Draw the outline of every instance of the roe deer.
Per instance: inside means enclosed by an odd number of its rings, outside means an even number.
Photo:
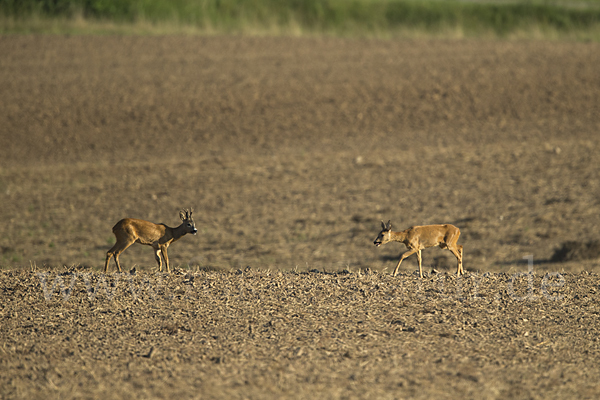
[[[392,226],[390,220],[386,225],[382,220],[382,230],[373,243],[377,246],[393,241],[404,243],[409,250],[401,255],[399,261],[392,275],[396,276],[401,263],[406,258],[416,253],[419,267],[420,277],[423,279],[421,250],[429,247],[438,246],[443,249],[445,248],[452,252],[456,257],[458,261],[457,276],[464,273],[462,264],[463,252],[463,246],[456,243],[460,235],[460,230],[455,226],[450,224],[436,225],[414,226],[407,229],[401,232],[394,232],[391,230]]]
[[[167,251],[168,246],[188,233],[196,235],[197,231],[192,216],[192,210],[182,210],[180,213],[182,224],[175,228],[171,228],[164,224],[157,224],[147,221],[138,219],[126,218],[119,221],[113,228],[113,232],[116,237],[116,243],[107,253],[104,271],[107,272],[110,258],[114,256],[115,262],[120,273],[122,271],[119,261],[119,255],[130,246],[135,243],[139,243],[151,246],[154,250],[155,254],[155,258],[158,263],[159,271],[162,272],[162,265],[161,254],[164,259],[168,273],[170,269]]]

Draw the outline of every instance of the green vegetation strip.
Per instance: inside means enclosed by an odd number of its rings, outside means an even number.
[[[402,31],[441,32],[455,31],[467,36],[488,35],[504,37],[520,32],[550,32],[556,35],[568,35],[574,33],[595,37],[600,30],[600,2],[596,0],[574,2],[526,1],[509,2],[505,1],[403,0],[128,0],[0,0],[0,16],[4,22],[0,26],[0,33],[23,30],[27,20],[43,20],[67,21],[75,19],[94,22],[129,24],[164,25],[193,28],[200,32],[235,33],[267,32],[349,35],[392,35]]]

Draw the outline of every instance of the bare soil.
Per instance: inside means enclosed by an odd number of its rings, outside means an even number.
[[[396,41],[328,38],[0,36],[0,266],[0,398],[172,398],[178,396],[204,398],[596,398],[600,393],[598,297],[600,260],[590,244],[600,240],[600,45],[596,43],[410,40]],[[179,209],[193,207],[198,236],[185,236],[168,249],[174,274],[158,274],[151,248],[135,244],[121,256],[121,263],[135,274],[100,273],[106,252],[115,241],[110,228],[121,218],[130,216],[177,226]],[[383,219],[398,230],[427,223],[453,223],[461,229],[466,277],[455,278],[456,259],[446,250],[424,250],[425,280],[415,278],[416,258],[405,259],[398,277],[389,276],[404,245],[372,246]],[[570,257],[552,257],[567,245]]]

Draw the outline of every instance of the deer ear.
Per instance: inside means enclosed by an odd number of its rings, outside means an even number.
[[[391,220],[388,220],[387,227],[386,226],[387,230],[391,230],[392,228]]]
[[[386,225],[383,221],[383,220],[381,221],[382,229],[385,230],[387,229]]]
[[[185,220],[186,219],[186,215],[184,211],[180,211],[180,218],[181,220]]]

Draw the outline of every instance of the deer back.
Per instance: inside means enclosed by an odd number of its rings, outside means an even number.
[[[452,228],[456,228],[452,225],[446,224],[441,225],[436,225],[414,226],[405,231],[406,233],[407,240],[415,247],[425,248],[435,246],[445,242],[448,232]]]

